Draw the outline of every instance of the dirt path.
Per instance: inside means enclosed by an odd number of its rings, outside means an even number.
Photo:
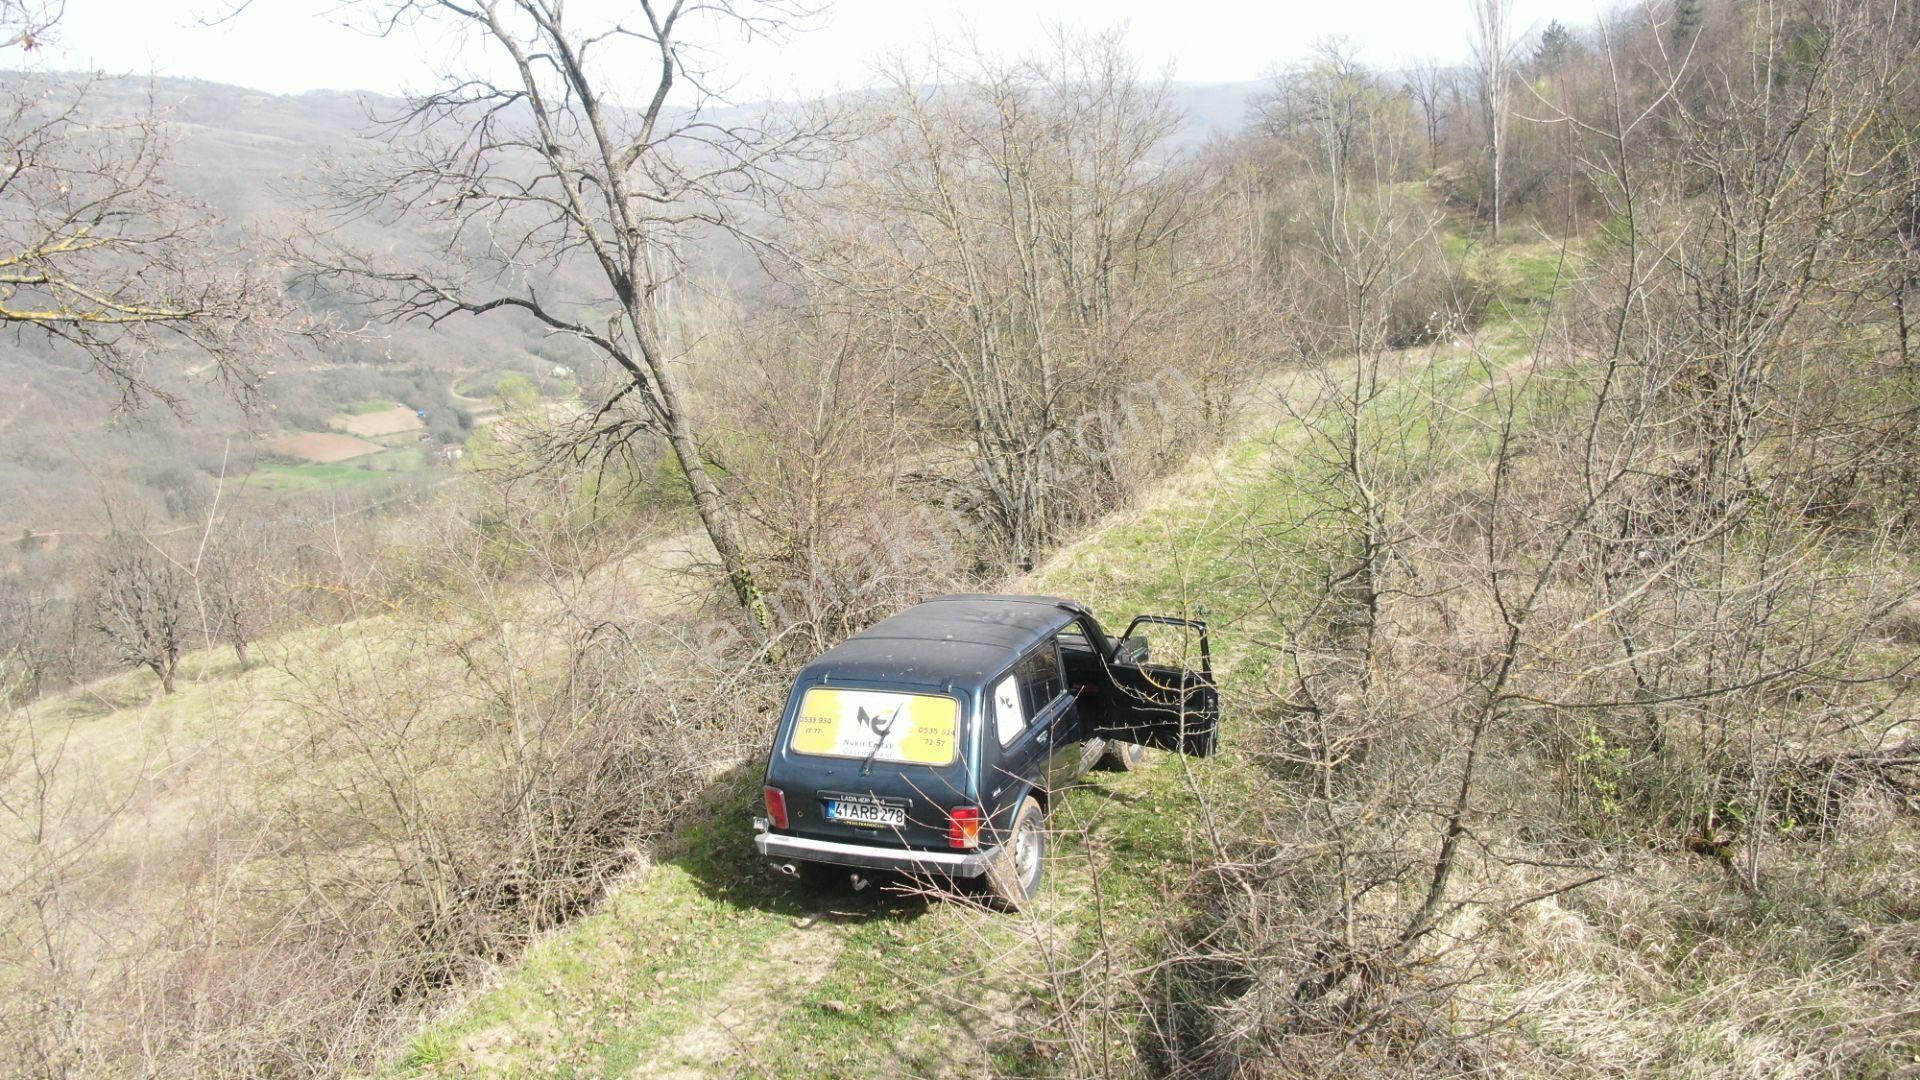
[[[756,1075],[766,1070],[757,1067],[762,1042],[778,1025],[790,1006],[823,980],[840,958],[848,942],[844,928],[822,916],[809,916],[797,921],[793,929],[774,938],[755,959],[733,974],[716,993],[701,1018],[667,1042],[652,1061],[633,1071],[633,1077],[684,1080],[722,1075]]]
[[[753,853],[748,824],[760,798],[757,767],[738,768],[649,871],[611,893],[601,910],[534,951],[496,987],[421,1036],[412,1059],[427,1072],[514,1071],[680,1078],[714,1076],[943,1076],[1126,1071],[1140,1035],[1098,1008],[1085,1031],[1033,1027],[1041,1017],[1073,1017],[1075,1001],[1130,1000],[1144,989],[1129,982],[1151,962],[1141,951],[1200,867],[1202,788],[1233,791],[1235,763],[1230,753],[1190,770],[1171,758],[1128,774],[1098,773],[1057,801],[1052,817],[1057,839],[1046,889],[1033,911],[1012,917],[956,900],[810,891],[772,874]],[[1224,627],[1233,623],[1232,548],[1243,524],[1284,510],[1285,466],[1299,431],[1283,401],[1311,390],[1279,379],[1242,419],[1237,437],[1166,479],[1008,588],[1086,597],[1109,616],[1211,602]],[[695,557],[697,538],[676,556],[656,550],[657,570]],[[635,564],[632,588],[672,593]],[[1231,671],[1231,641],[1216,658],[1216,671]]]

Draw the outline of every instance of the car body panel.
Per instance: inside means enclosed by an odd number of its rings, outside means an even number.
[[[962,595],[927,601],[880,622],[822,654],[798,674],[775,730],[765,783],[783,792],[788,817],[784,827],[761,821],[755,847],[770,859],[909,869],[960,877],[974,876],[1029,794],[1046,804],[1052,793],[1078,779],[1098,760],[1110,739],[1127,734],[1152,745],[1211,750],[1208,720],[1217,726],[1217,700],[1210,674],[1144,663],[1146,644],[1109,639],[1085,606],[1051,597]],[[888,694],[950,700],[956,712],[955,751],[947,764],[884,760],[887,755],[935,756],[924,739],[911,749],[887,744],[898,700]],[[949,814],[957,807],[977,807],[985,818],[977,851],[949,846]],[[891,817],[895,808],[904,811],[904,823],[880,825],[828,820],[829,800],[844,802],[859,817]],[[827,731],[820,711],[839,708],[842,725],[855,704],[859,726]],[[914,704],[904,715],[914,718],[902,732],[919,732],[922,718],[941,715],[936,707]],[[879,759],[865,761],[862,748],[878,749]],[[806,724],[800,746],[795,745],[796,724]],[[1178,715],[1169,727],[1169,702]]]
[[[952,696],[960,713],[957,751],[952,762],[943,766],[866,762],[859,758],[801,753],[792,747],[792,732],[796,716],[808,692],[825,684],[806,680],[796,682],[782,718],[768,769],[768,783],[786,791],[790,833],[825,840],[946,848],[948,811],[954,806],[971,804],[979,767],[974,741],[969,737],[970,709],[962,696],[943,687],[880,684],[870,680],[833,684],[836,689],[889,691]],[[907,821],[902,828],[864,826],[828,821],[824,803],[835,794],[905,804]]]

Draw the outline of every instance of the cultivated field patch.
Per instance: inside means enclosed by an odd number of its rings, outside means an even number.
[[[337,430],[365,439],[424,430],[425,425],[414,410],[397,405],[390,408],[363,413],[334,416],[329,424]]]
[[[305,433],[276,439],[269,444],[270,451],[277,455],[317,464],[331,464],[381,452],[384,447],[351,435],[332,433]]]

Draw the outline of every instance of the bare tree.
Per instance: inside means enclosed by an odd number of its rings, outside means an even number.
[[[1498,242],[1501,227],[1503,172],[1514,44],[1511,28],[1511,0],[1470,0],[1475,28],[1472,53],[1491,177],[1491,210],[1492,238]]]
[[[149,537],[135,530],[121,530],[108,537],[93,574],[92,626],[108,639],[126,665],[151,669],[161,681],[164,692],[172,695],[181,654],[191,630],[193,616],[191,573],[156,547]]]
[[[85,356],[131,407],[150,397],[173,401],[149,370],[155,358],[178,351],[199,356],[244,401],[256,390],[257,366],[290,312],[279,277],[267,266],[219,241],[210,215],[171,186],[165,177],[171,148],[164,113],[150,100],[127,115],[99,95],[100,78],[71,83],[15,74],[0,91],[0,247],[0,328],[42,335]],[[64,5],[9,1],[0,7],[0,48],[34,49],[57,23]]]
[[[1293,133],[1310,133],[1321,149],[1328,175],[1333,181],[1331,206],[1337,214],[1340,197],[1351,187],[1363,148],[1360,143],[1378,118],[1385,93],[1376,75],[1360,60],[1358,47],[1346,39],[1334,37],[1315,42],[1309,62],[1276,77],[1273,89],[1254,103],[1263,128],[1270,136],[1283,137]]]
[[[980,522],[1008,559],[1029,566],[1070,524],[1111,506],[1133,477],[1151,471],[1156,439],[1122,437],[1122,428],[1145,407],[1173,416],[1187,387],[1180,372],[1219,352],[1190,337],[1195,300],[1226,260],[1222,249],[1184,243],[1226,192],[1202,187],[1162,150],[1177,121],[1164,85],[1144,80],[1113,37],[1062,41],[1052,56],[1017,64],[981,57],[930,72],[896,69],[890,99],[873,118],[873,131],[826,194],[827,207],[806,211],[813,230],[806,257],[818,283],[870,317],[871,347],[891,353],[926,412],[940,450],[912,473],[953,510]]]
[[[316,280],[340,284],[385,319],[438,322],[457,315],[517,315],[592,347],[610,366],[610,387],[576,446],[587,453],[642,435],[659,436],[670,447],[735,598],[763,633],[770,625],[736,507],[718,483],[682,367],[690,342],[673,334],[669,298],[682,273],[685,247],[717,234],[745,237],[737,197],[775,180],[774,164],[809,144],[809,131],[784,131],[719,113],[720,98],[698,61],[700,32],[776,33],[803,10],[787,2],[641,0],[621,19],[588,25],[560,0],[400,0],[370,3],[379,33],[420,21],[470,35],[509,76],[453,75],[380,124],[387,153],[340,180],[330,194],[336,222],[365,217],[388,224],[403,219],[439,230],[441,249],[409,261],[356,249],[336,233],[319,235],[308,251]],[[612,89],[638,74],[642,84],[638,108],[621,108]]]
[[[10,575],[0,581],[0,706],[33,698],[55,677],[59,653],[59,639],[64,628],[61,603],[46,583],[30,580],[26,575]]]
[[[1405,90],[1420,112],[1426,137],[1429,170],[1438,170],[1443,126],[1450,117],[1448,110],[1456,89],[1454,71],[1429,56],[1409,63],[1403,77]]]
[[[249,648],[265,628],[269,584],[265,579],[270,544],[262,526],[251,520],[234,520],[230,514],[207,539],[194,570],[197,593],[202,608],[206,634],[230,646],[243,669],[249,664]]]

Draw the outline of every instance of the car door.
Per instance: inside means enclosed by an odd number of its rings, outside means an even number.
[[[1218,690],[1211,670],[1209,633],[1203,621],[1161,616],[1138,616],[1118,642],[1113,643],[1105,669],[1110,686],[1103,712],[1091,734],[1195,756],[1211,756],[1217,749],[1220,715]],[[1143,656],[1135,635],[1142,625],[1166,625],[1198,633],[1199,667],[1191,668],[1145,660],[1119,660],[1114,656]]]
[[[1053,750],[1050,724],[1037,724],[1021,685],[1018,663],[989,682],[982,713],[981,738],[984,758],[994,763],[988,770],[988,782],[982,784],[984,800],[997,828],[1011,825],[999,818],[1014,806],[1014,796],[1028,788],[1047,786]]]
[[[1023,703],[1035,726],[1043,728],[1048,746],[1046,782],[1050,789],[1070,785],[1077,775],[1083,735],[1079,728],[1080,715],[1066,689],[1061,667],[1060,650],[1056,640],[1049,638],[1023,656],[1015,668]]]

